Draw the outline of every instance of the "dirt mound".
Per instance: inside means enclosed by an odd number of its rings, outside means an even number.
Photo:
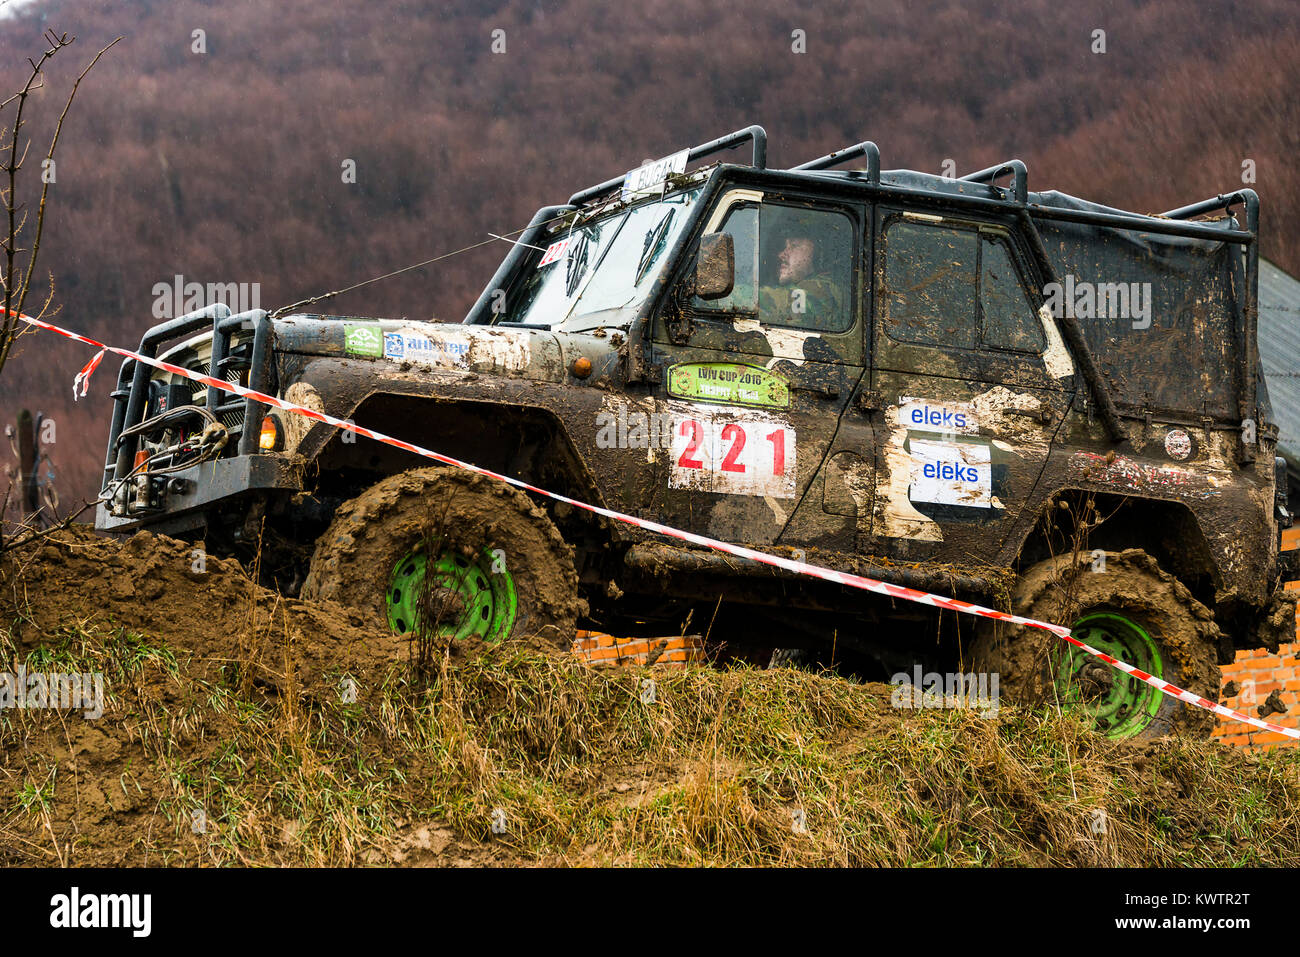
[[[345,669],[356,675],[382,668],[406,655],[406,641],[369,625],[360,614],[337,605],[288,599],[255,584],[239,562],[206,554],[200,546],[143,531],[121,543],[99,537],[84,526],[54,536],[39,549],[6,556],[0,567],[0,608],[15,625],[9,631],[19,650],[30,650],[64,628],[123,629],[129,633],[145,633],[198,662],[204,675],[211,673],[202,664],[248,666],[252,680],[262,687],[294,686],[305,692],[319,691],[319,682],[330,669]],[[294,663],[292,674],[285,671],[286,656]]]
[[[591,670],[569,655],[542,654],[524,644],[444,649],[419,684],[410,677],[405,641],[359,625],[338,605],[287,600],[254,585],[238,564],[196,555],[192,546],[146,533],[121,545],[78,531],[0,562],[0,595],[9,629],[0,638],[0,673],[99,674],[103,684],[103,716],[87,721],[82,708],[0,709],[0,864],[309,864],[484,866],[541,864],[1124,865],[1300,865],[1300,755],[1285,751],[1257,754],[1176,738],[1131,747],[1099,737],[1079,719],[1002,707],[989,717],[968,710],[912,710],[891,705],[893,689],[792,669]]]

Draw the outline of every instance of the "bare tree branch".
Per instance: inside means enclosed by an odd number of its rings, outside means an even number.
[[[49,177],[44,177],[35,223],[35,237],[29,252],[17,247],[17,235],[27,223],[27,214],[24,209],[21,221],[16,218],[21,207],[16,196],[16,176],[26,158],[31,141],[24,143],[21,157],[17,156],[24,107],[29,96],[43,85],[43,70],[48,61],[61,50],[75,42],[75,37],[47,31],[45,38],[49,46],[38,62],[30,61],[32,70],[22,91],[6,100],[6,104],[17,98],[17,112],[8,145],[8,160],[2,171],[7,174],[8,186],[4,200],[9,229],[2,246],[4,262],[3,314],[0,318],[0,372],[4,368],[16,337],[15,332],[29,295],[42,237],[50,182]],[[64,122],[70,110],[81,83],[106,52],[123,39],[119,36],[99,51],[76,78],[57,121],[43,168],[48,169],[55,157]],[[20,252],[28,252],[27,262],[20,281],[14,282],[16,259]],[[48,296],[41,310],[43,314],[49,307],[50,300]]]

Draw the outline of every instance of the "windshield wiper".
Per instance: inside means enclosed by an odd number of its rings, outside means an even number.
[[[587,270],[589,241],[587,232],[582,232],[575,244],[576,248],[572,250],[567,258],[566,267],[566,297],[571,297]]]
[[[651,265],[662,250],[668,232],[668,228],[676,212],[675,208],[670,208],[657,225],[647,232],[643,248],[634,280],[634,286],[638,285]]]

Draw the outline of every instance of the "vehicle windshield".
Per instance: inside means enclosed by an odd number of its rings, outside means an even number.
[[[666,255],[682,229],[700,192],[698,188],[661,197],[550,237],[546,253],[537,253],[529,272],[500,321],[550,326],[558,331],[579,332],[604,327],[627,326],[644,303],[666,261]]]

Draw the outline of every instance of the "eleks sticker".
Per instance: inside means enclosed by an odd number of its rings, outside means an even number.
[[[900,397],[896,424],[912,430],[945,433],[973,433],[978,431],[978,420],[970,404],[954,402],[940,402],[927,399]]]
[[[983,441],[947,442],[909,438],[909,449],[912,461],[912,473],[909,497],[912,502],[918,502],[986,508],[992,508],[991,454],[989,445]]]

